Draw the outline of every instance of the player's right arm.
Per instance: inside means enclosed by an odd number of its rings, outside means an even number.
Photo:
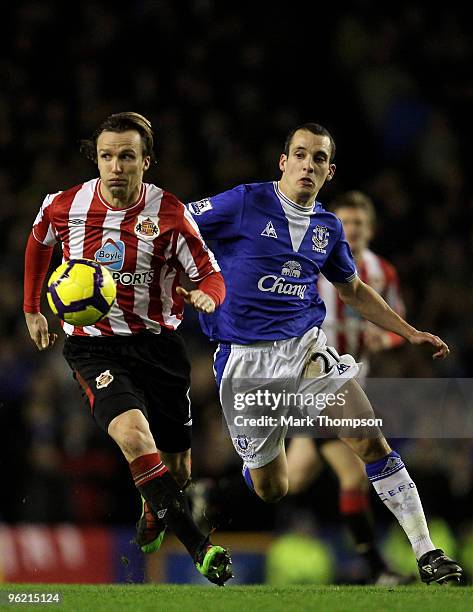
[[[199,201],[189,203],[187,207],[199,227],[201,233],[206,240],[223,240],[238,237],[240,229],[247,188],[244,184],[232,189],[208,198],[203,199]]]
[[[435,351],[433,355],[433,359],[444,359],[450,352],[448,347],[444,341],[430,333],[419,331],[413,327],[391,308],[386,302],[375,290],[365,283],[357,276],[352,255],[347,242],[340,222],[338,238],[327,260],[321,270],[328,280],[334,284],[343,302],[358,311],[363,318],[386,330],[403,337],[412,344],[417,345],[429,344]]]
[[[57,335],[49,332],[47,320],[40,311],[41,290],[48,270],[56,240],[50,220],[50,205],[54,196],[47,196],[42,205],[29,236],[25,252],[24,283],[24,296],[23,309],[28,330],[31,338],[39,350],[43,350],[54,345]]]
[[[340,283],[334,283],[343,301],[356,310],[366,319],[382,328],[402,336],[412,344],[417,345],[429,344],[434,350],[433,359],[444,359],[450,352],[448,347],[442,339],[428,332],[423,332],[416,329],[395,312],[375,290],[356,277],[352,282]]]
[[[31,338],[39,350],[43,350],[53,345],[58,335],[48,331],[48,322],[44,316],[40,311],[40,304],[41,290],[48,270],[52,255],[53,247],[44,246],[36,240],[32,232],[29,237],[25,253],[24,294],[24,298],[23,309],[28,330]]]

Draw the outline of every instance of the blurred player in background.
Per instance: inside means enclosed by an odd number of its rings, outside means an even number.
[[[370,250],[369,244],[374,235],[376,220],[373,202],[368,196],[359,191],[348,191],[340,196],[331,204],[330,209],[341,219],[346,238],[354,258],[358,276],[380,294],[394,311],[402,317],[405,313],[405,307],[401,296],[397,271],[387,260]],[[339,353],[350,353],[363,363],[360,379],[365,379],[368,373],[370,357],[379,351],[399,346],[404,342],[404,338],[391,332],[384,330],[361,318],[358,312],[343,303],[333,284],[321,275],[318,282],[319,293],[326,307],[326,315],[323,326],[329,344],[336,346]]]
[[[356,551],[365,559],[369,573],[368,581],[379,584],[405,584],[412,580],[413,576],[402,576],[390,570],[377,548],[370,509],[369,483],[363,463],[351,449],[338,439],[294,437],[290,442],[287,451],[290,496],[302,494],[307,490],[323,467],[322,458],[332,468],[339,482],[339,512],[355,544]],[[401,297],[397,272],[391,264],[368,248],[375,229],[375,211],[373,203],[369,197],[359,191],[350,191],[340,195],[329,208],[341,219],[346,238],[354,258],[359,277],[378,292],[395,312],[404,317],[404,305]],[[405,341],[402,337],[380,328],[362,319],[357,311],[343,302],[334,285],[321,275],[318,281],[318,291],[326,307],[326,316],[322,327],[327,337],[327,343],[335,347],[339,354],[351,353],[357,362],[362,362],[362,370],[358,378],[361,385],[368,372],[370,356],[380,351],[398,346]]]
[[[434,359],[444,359],[450,350],[438,336],[416,330],[388,306],[381,296],[360,279],[339,219],[316,201],[318,191],[335,176],[335,142],[329,132],[318,124],[306,123],[289,132],[279,164],[282,175],[280,181],[242,185],[218,195],[191,203],[189,207],[206,240],[211,240],[226,282],[227,299],[214,314],[200,316],[203,329],[210,339],[219,342],[214,365],[223,410],[235,448],[243,461],[243,474],[248,485],[265,502],[276,502],[288,492],[288,471],[284,444],[287,428],[283,422],[270,423],[263,437],[250,422],[237,420],[236,398],[254,397],[263,378],[276,386],[288,383],[296,394],[315,397],[319,393],[342,388],[345,398],[343,416],[374,416],[371,404],[354,378],[360,369],[351,355],[340,355],[327,342],[321,327],[326,310],[316,288],[320,272],[334,284],[344,303],[357,310],[360,316],[416,345],[430,345]],[[352,430],[336,433],[364,462],[368,476],[381,499],[398,520],[410,541],[417,560],[421,578],[425,583],[459,580],[462,569],[431,541],[419,494],[399,454],[392,450],[379,430],[354,435]],[[263,406],[271,414],[276,405],[269,402]]]
[[[199,571],[211,581],[221,585],[232,576],[228,552],[220,546],[214,546],[193,521],[182,490],[190,476],[191,410],[189,398],[190,368],[183,340],[177,330],[183,315],[184,300],[201,312],[212,313],[224,299],[225,287],[217,263],[203,241],[195,223],[183,204],[172,194],[154,185],[143,182],[143,175],[154,159],[153,146],[154,135],[149,121],[138,113],[126,112],[108,116],[81,149],[98,167],[100,177],[46,197],[37,216],[26,247],[24,287],[24,311],[29,334],[40,351],[54,345],[57,335],[49,333],[47,320],[40,311],[40,297],[55,243],[61,243],[64,260],[88,258],[108,266],[117,283],[117,299],[108,316],[94,325],[80,328],[63,323],[65,334],[64,355],[97,423],[118,445],[129,464],[132,477],[141,496],[143,509],[137,541],[143,550],[159,547],[167,522],[187,549]],[[180,274],[183,270],[198,285],[189,293],[180,286]],[[150,432],[149,421],[154,422],[155,437]]]

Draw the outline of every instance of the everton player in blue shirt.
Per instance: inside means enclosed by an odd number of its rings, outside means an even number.
[[[201,316],[202,328],[209,338],[219,343],[215,356],[215,370],[223,411],[236,449],[244,463],[244,476],[247,483],[263,501],[276,502],[288,492],[288,477],[284,441],[289,422],[277,418],[281,397],[263,390],[262,381],[282,382],[279,389],[295,392],[300,397],[316,397],[329,391],[344,404],[343,415],[371,417],[374,413],[368,399],[355,379],[359,366],[350,355],[339,356],[333,347],[327,346],[325,335],[320,328],[325,316],[325,307],[317,292],[317,279],[320,272],[335,285],[343,301],[358,311],[362,317],[405,338],[413,345],[431,345],[434,359],[444,359],[450,350],[438,336],[417,330],[396,314],[374,290],[360,280],[339,218],[325,210],[316,199],[320,190],[335,174],[335,142],[328,130],[318,124],[308,123],[297,127],[289,133],[279,164],[282,173],[280,181],[241,185],[223,193],[190,204],[189,208],[205,240],[210,240],[226,282],[227,298],[215,314]],[[461,580],[462,568],[432,543],[417,489],[398,453],[392,449],[378,428],[371,436],[341,429],[337,434],[365,462],[367,474],[380,498],[396,517],[409,538],[418,562],[421,579],[427,583]],[[250,408],[263,405],[265,420],[244,418]],[[317,402],[314,408],[316,414],[325,406]]]
[[[413,345],[431,345],[434,359],[444,359],[449,353],[448,347],[439,337],[415,329],[391,309],[376,292],[360,280],[339,218],[325,210],[316,198],[323,185],[335,176],[335,142],[328,130],[318,124],[306,123],[289,132],[279,164],[282,175],[280,181],[241,185],[218,195],[190,204],[189,208],[205,239],[213,241],[213,248],[226,282],[227,298],[219,310],[210,315],[201,315],[202,328],[209,338],[219,343],[215,358],[215,370],[223,409],[234,444],[244,463],[244,476],[248,485],[266,502],[276,502],[288,492],[288,477],[284,443],[287,426],[267,413],[265,436],[253,426],[255,422],[236,412],[244,407],[245,394],[255,405],[261,380],[293,381],[292,391],[313,393],[343,389],[349,405],[344,415],[374,415],[369,401],[355,379],[359,367],[350,355],[340,355],[328,345],[320,327],[325,317],[325,307],[317,292],[317,279],[320,272],[336,286],[342,300],[371,322],[405,338]],[[399,454],[393,450],[378,429],[376,435],[356,437],[339,432],[339,436],[365,462],[367,474],[380,498],[396,517],[407,535],[417,559],[421,579],[426,582],[460,581],[462,568],[433,545],[417,489]],[[272,414],[277,400],[273,397]]]

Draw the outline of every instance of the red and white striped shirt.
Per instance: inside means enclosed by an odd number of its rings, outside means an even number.
[[[343,303],[335,287],[324,276],[320,275],[318,283],[319,294],[326,306],[326,316],[322,328],[326,334],[328,345],[334,346],[340,354],[350,353],[356,359],[362,358],[366,364],[366,347],[364,341],[364,332],[367,326],[373,325],[362,318],[360,314],[352,308]],[[400,292],[398,275],[393,265],[370,250],[365,248],[361,257],[361,262],[357,262],[357,272],[360,279],[378,292],[385,300],[392,309],[400,315],[404,317],[405,308]],[[391,347],[397,346],[403,342],[403,338],[391,332],[385,331]]]
[[[98,261],[110,270],[117,285],[117,298],[108,316],[93,326],[78,328],[64,322],[64,331],[70,335],[130,335],[145,330],[159,332],[161,326],[171,329],[177,329],[183,316],[183,298],[175,293],[180,283],[180,273],[185,272],[193,282],[198,282],[220,269],[212,253],[206,246],[192,217],[183,204],[172,194],[152,184],[143,183],[138,200],[126,209],[113,208],[103,198],[100,191],[100,179],[94,179],[69,189],[46,197],[34,223],[32,233],[38,242],[46,246],[61,242],[64,261],[79,258],[86,258]]]

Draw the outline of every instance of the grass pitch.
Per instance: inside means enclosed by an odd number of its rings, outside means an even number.
[[[405,612],[436,609],[448,612],[462,612],[471,609],[473,598],[473,587],[448,587],[419,585],[392,588],[368,586],[307,586],[273,587],[266,585],[257,586],[213,587],[170,585],[44,585],[0,584],[0,609],[38,610],[38,606],[51,610],[92,611],[112,611],[116,612],[131,610],[138,612],[152,611],[157,612],[241,612],[246,609],[255,612],[302,612],[316,610],[323,612],[367,612],[371,611],[382,612],[400,611]],[[57,604],[7,604],[7,593],[57,593],[61,594],[61,602]]]

